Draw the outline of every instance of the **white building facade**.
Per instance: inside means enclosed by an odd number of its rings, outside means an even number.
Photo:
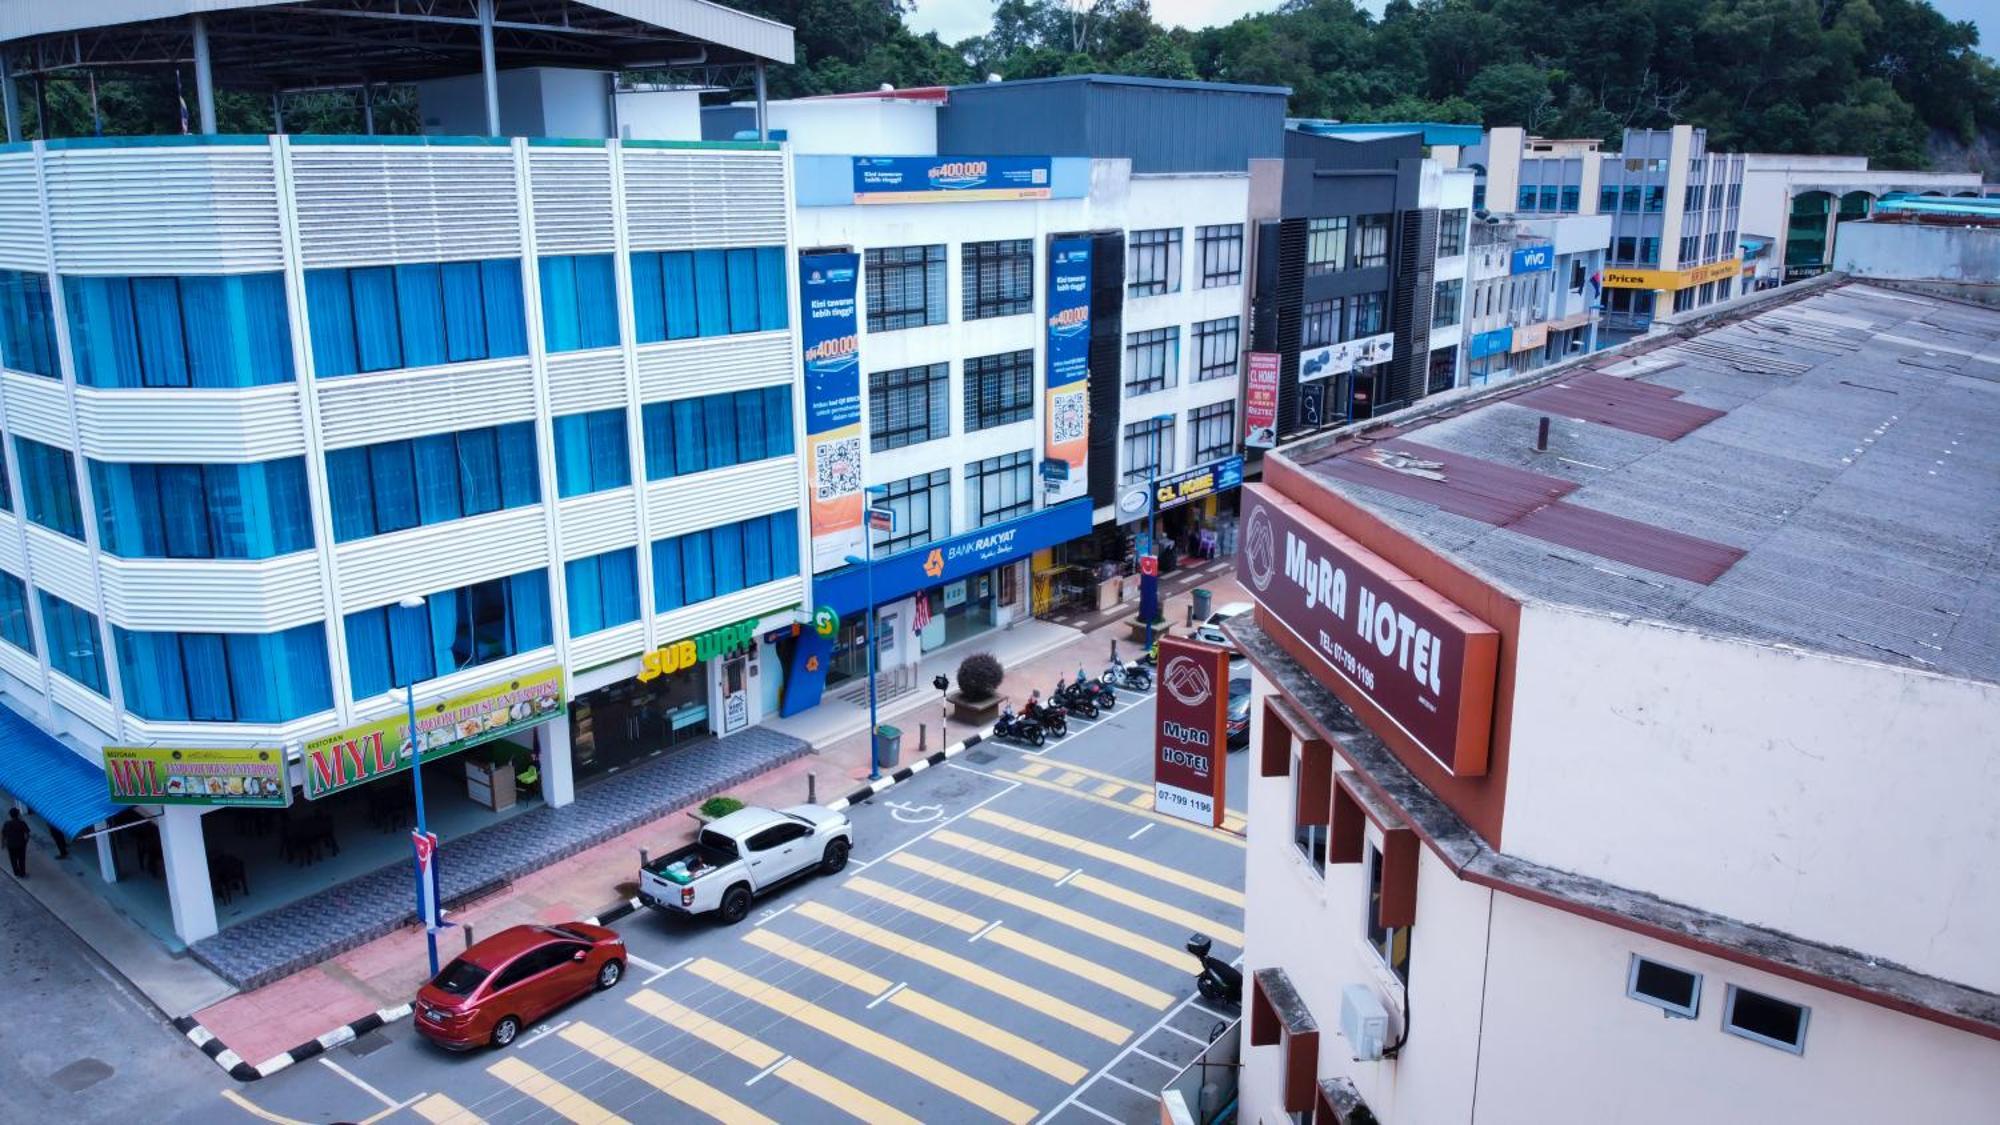
[[[1833,268],[1839,224],[1868,218],[1880,200],[1893,195],[1976,198],[1983,189],[1979,172],[1939,173],[1870,168],[1868,157],[1746,153],[1742,223],[1746,247],[1746,280],[1760,289],[1813,276]],[[1756,243],[1754,258],[1747,253],[1752,238]]]

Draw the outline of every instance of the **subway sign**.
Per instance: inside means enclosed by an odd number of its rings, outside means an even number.
[[[642,670],[637,678],[641,683],[691,668],[700,662],[715,658],[752,644],[756,635],[757,618],[706,631],[690,638],[659,647],[644,656]]]

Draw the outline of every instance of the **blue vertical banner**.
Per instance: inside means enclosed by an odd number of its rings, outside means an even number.
[[[857,305],[858,254],[846,252],[800,255],[800,328],[805,390],[806,444],[813,572],[817,573],[844,565],[847,557],[863,551],[862,417],[859,372]]]
[[[1088,444],[1090,309],[1092,265],[1090,240],[1084,236],[1052,239],[1049,248],[1046,308],[1045,383],[1045,460],[1067,463],[1067,474],[1043,474],[1050,504],[1084,496],[1088,486],[1086,467]]]

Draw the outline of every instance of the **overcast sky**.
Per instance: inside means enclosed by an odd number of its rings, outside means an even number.
[[[916,11],[907,19],[918,33],[936,30],[944,41],[951,43],[989,31],[994,0],[916,0]],[[1194,28],[1229,23],[1243,15],[1276,7],[1280,0],[1153,0],[1154,16],[1160,23]],[[1974,21],[1981,29],[1981,49],[1990,56],[2000,52],[2000,5],[1991,0],[1932,0],[1933,5],[1949,19]],[[1379,12],[1383,0],[1367,0],[1366,7]]]

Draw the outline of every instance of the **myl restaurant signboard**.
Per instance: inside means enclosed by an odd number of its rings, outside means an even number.
[[[1155,743],[1155,808],[1159,812],[1219,829],[1224,820],[1228,653],[1222,648],[1179,638],[1163,637],[1158,643],[1158,678]]]
[[[852,158],[854,204],[922,203],[1037,200],[1051,199],[1052,159],[1046,156],[880,156]]]
[[[1046,318],[1045,426],[1045,459],[1067,464],[1067,476],[1046,479],[1051,504],[1083,496],[1087,488],[1086,463],[1088,443],[1091,244],[1087,238],[1057,238],[1050,242]]]
[[[1244,491],[1238,575],[1252,595],[1317,662],[1320,680],[1382,733],[1378,715],[1454,776],[1484,775],[1497,675],[1498,631],[1264,485],[1248,485]]]
[[[845,252],[800,255],[801,344],[805,384],[806,434],[812,564],[815,572],[836,568],[863,551],[862,417],[859,372],[857,306],[858,254]]]
[[[221,807],[284,807],[290,805],[291,789],[286,777],[285,753],[282,749],[198,748],[169,748],[105,746],[103,757],[112,802],[119,804],[176,804]]]
[[[417,713],[424,761],[431,761],[564,715],[564,676],[561,668],[550,668],[487,686],[432,704]],[[346,729],[307,743],[304,749],[305,796],[312,800],[409,768],[412,757],[407,715],[400,708],[393,716]]]

